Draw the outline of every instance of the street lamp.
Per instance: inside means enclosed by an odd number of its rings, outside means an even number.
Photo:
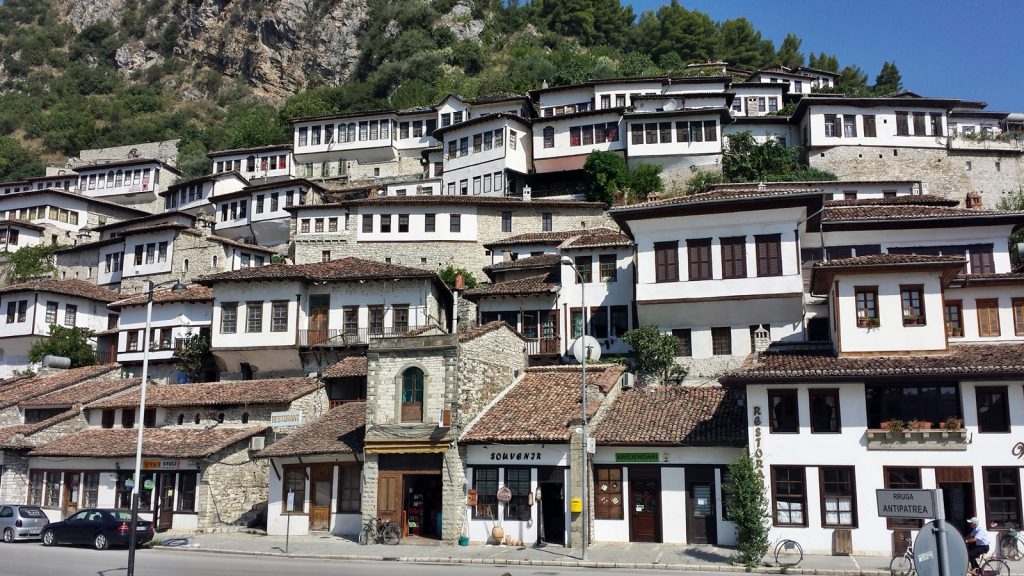
[[[589,533],[588,482],[588,451],[587,408],[586,369],[587,362],[590,352],[584,340],[583,351],[581,358],[582,374],[581,389],[581,398],[582,432],[581,437],[582,475],[581,500],[583,512],[582,545],[581,560],[587,560]],[[585,338],[588,334],[586,318],[585,282],[582,275],[572,259],[563,255],[560,261],[562,265],[569,266],[573,271],[580,285],[581,295],[581,338]]]
[[[158,288],[171,285],[171,292],[179,293],[189,289],[179,279],[156,284],[151,281],[148,282],[147,297],[146,319],[143,340],[143,359],[140,403],[137,422],[137,441],[135,467],[131,497],[131,516],[128,557],[127,576],[134,576],[134,564],[137,540],[136,536],[141,478],[141,470],[143,450],[143,435],[145,419],[146,396],[148,380],[148,371],[153,302],[154,298],[154,291]]]

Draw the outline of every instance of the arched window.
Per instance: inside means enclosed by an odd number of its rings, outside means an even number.
[[[200,425],[201,417],[199,413],[198,413],[196,413],[194,419],[194,423],[198,425],[199,423]]]
[[[248,412],[244,412],[241,417],[241,423],[246,424],[248,423],[249,419],[249,414]]]
[[[179,425],[183,425],[185,416],[184,416],[183,412],[181,415],[180,413],[177,419],[177,424]]]
[[[248,172],[254,172],[256,169],[256,161],[255,156],[249,156],[246,161],[246,167]]]
[[[423,414],[424,374],[422,370],[416,367],[410,367],[403,372],[402,377],[402,394],[401,417],[401,422],[423,422]]]

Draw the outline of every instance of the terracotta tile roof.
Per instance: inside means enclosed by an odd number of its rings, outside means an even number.
[[[579,249],[587,249],[603,247],[628,247],[633,246],[633,242],[625,235],[617,231],[601,232],[596,231],[573,238],[568,239],[559,246],[560,250]]]
[[[322,385],[315,379],[304,377],[219,382],[198,384],[168,384],[147,387],[147,406],[156,407],[273,404],[285,404],[311,393]],[[88,408],[115,408],[137,406],[139,403],[141,391],[134,391],[128,393],[91,403]]]
[[[301,427],[297,430],[263,450],[257,456],[261,458],[326,454],[341,454],[362,453],[365,435],[365,402],[346,402],[332,409],[318,419]]]
[[[166,303],[189,302],[212,302],[213,298],[213,292],[211,288],[194,284],[188,286],[188,289],[182,292],[173,292],[170,288],[154,291],[154,296],[153,300],[155,304]],[[115,309],[131,306],[141,306],[147,304],[147,294],[143,292],[108,304],[108,308]]]
[[[0,447],[12,449],[22,449],[34,446],[31,442],[26,441],[25,437],[39,432],[57,424],[72,419],[81,415],[81,406],[77,405],[66,411],[34,424],[25,424],[0,428]]]
[[[674,386],[676,387],[635,388],[623,391],[608,409],[592,435],[598,443],[608,445],[743,446],[747,443],[746,410],[737,401],[744,396],[742,391],[715,386]]]
[[[560,263],[561,256],[557,254],[544,254],[542,255],[532,256],[501,262],[483,267],[484,273],[533,268],[551,268]]]
[[[525,341],[526,338],[505,321],[498,320],[490,322],[462,331],[458,333],[458,339],[461,343],[469,341],[493,331],[499,329],[504,326],[509,328],[514,334]]]
[[[0,388],[0,408],[6,408],[38,396],[59,390],[67,387],[120,369],[120,364],[107,364],[81,367],[66,370],[55,374],[15,380]]]
[[[576,366],[559,367],[531,368],[472,424],[462,436],[463,442],[566,442],[570,437],[570,424],[580,419],[580,403],[581,369]],[[599,388],[606,393],[618,380],[626,368],[621,365],[604,364],[587,367],[588,385]],[[600,406],[598,402],[591,402],[588,395],[588,412],[591,417]]]
[[[257,245],[245,243],[214,235],[212,235],[207,237],[208,240],[229,246],[261,253],[266,254],[277,254],[277,252],[269,248]]]
[[[972,209],[935,205],[904,205],[898,204],[888,205],[869,204],[865,205],[841,206],[830,207],[825,212],[825,223],[873,221],[893,221],[929,219],[954,219],[961,220],[965,218],[1016,217],[1024,221],[1024,211],[980,209]]]
[[[1024,280],[1024,271],[1014,271],[1013,272],[982,274],[960,274],[955,277],[954,284],[958,287],[963,287],[974,284],[1013,284]]]
[[[169,458],[204,458],[232,445],[246,441],[251,437],[264,433],[269,428],[264,426],[218,427],[211,429],[183,428],[159,428],[147,429],[143,437],[143,456]],[[31,451],[29,456],[49,456],[111,458],[124,458],[134,456],[136,452],[137,429],[87,429],[76,434],[55,440]]]
[[[591,235],[597,236],[614,235],[619,234],[619,231],[608,228],[595,228],[591,229],[578,229],[558,231],[525,233],[512,236],[483,245],[489,249],[495,247],[531,244],[543,244],[558,245],[567,240],[577,237]]]
[[[532,277],[485,285],[467,290],[463,295],[468,298],[475,298],[489,296],[510,296],[544,294],[557,294],[560,287],[559,283],[549,281],[549,275],[546,274]]]
[[[873,377],[947,376],[958,377],[1019,377],[1024,375],[1024,344],[974,344],[952,345],[947,353],[906,356],[836,357],[829,342],[793,347],[775,343],[760,358],[758,363],[732,372],[719,379],[724,383],[746,383],[799,380],[860,380]]]
[[[927,206],[937,206],[954,207],[959,205],[959,201],[946,198],[941,196],[920,194],[907,194],[889,198],[860,198],[852,200],[830,200],[825,203],[826,207],[874,206],[910,205]]]
[[[416,268],[385,263],[353,257],[348,257],[324,263],[296,264],[272,264],[265,266],[248,268],[205,276],[199,279],[200,284],[209,285],[221,281],[256,280],[274,280],[321,281],[325,280],[350,281],[401,278],[437,278],[434,272]]]
[[[815,263],[813,267],[817,269],[832,268],[850,268],[884,266],[919,265],[941,265],[946,264],[958,266],[966,265],[966,258],[962,256],[946,255],[887,254],[879,254],[820,261]]]
[[[668,206],[708,204],[753,199],[771,199],[798,196],[821,196],[823,190],[817,189],[776,189],[768,188],[760,189],[755,187],[746,189],[719,190],[703,193],[688,195],[681,195],[665,199],[629,205],[613,207],[609,212],[613,214],[618,213],[626,213],[634,210]]]
[[[111,395],[119,393],[138,386],[141,382],[141,378],[132,378],[130,379],[94,379],[85,381],[78,384],[28,399],[19,403],[19,407],[26,408],[52,406],[70,406],[76,404],[87,404]]]
[[[358,377],[367,375],[367,358],[364,356],[349,356],[325,369],[322,374],[323,378]]]
[[[604,203],[572,200],[559,200],[540,198],[524,201],[520,197],[490,196],[434,195],[429,196],[382,196],[348,200],[315,205],[294,206],[286,209],[290,211],[305,209],[312,209],[369,205],[385,205],[392,204],[397,205],[420,204],[447,205],[495,206],[506,207],[519,207],[527,209],[532,209],[538,207],[555,207],[604,208]]]
[[[108,303],[118,300],[120,296],[115,292],[83,280],[76,279],[60,280],[53,278],[48,278],[28,281],[0,288],[0,294],[19,292],[35,291],[77,297]]]
[[[133,227],[139,224],[156,220],[158,221],[163,220],[167,222],[172,222],[178,219],[183,219],[188,222],[190,226],[196,222],[197,217],[186,212],[174,210],[169,212],[147,213],[135,218],[110,223],[94,227],[92,230],[97,232],[112,229],[116,229],[126,227]]]
[[[26,220],[10,219],[2,219],[0,222],[0,227],[11,226],[15,226],[37,231],[41,231],[45,230],[45,227],[33,223]]]
[[[254,147],[242,148],[227,149],[212,151],[207,154],[207,156],[212,158],[214,157],[232,154],[278,150],[292,150],[292,144],[288,143],[282,144],[274,144]]]

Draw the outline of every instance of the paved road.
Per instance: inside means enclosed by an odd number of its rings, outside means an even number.
[[[598,573],[602,576],[652,576],[652,570],[624,571],[523,566],[403,565],[391,562],[357,562],[246,556],[197,552],[140,550],[137,556],[136,576],[271,576],[294,575],[385,576],[398,573],[413,576],[501,576],[507,573],[511,576],[567,576]],[[0,576],[122,576],[126,575],[127,554],[126,550],[112,550],[101,552],[86,548],[59,547],[45,548],[36,543],[0,544]],[[699,574],[687,571],[688,575]]]

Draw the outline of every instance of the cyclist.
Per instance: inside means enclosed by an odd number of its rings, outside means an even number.
[[[973,573],[977,573],[979,566],[977,560],[980,556],[988,552],[990,548],[991,537],[989,532],[982,525],[977,517],[973,517],[967,520],[970,527],[970,531],[968,536],[965,540],[968,547],[968,554],[971,568]]]

